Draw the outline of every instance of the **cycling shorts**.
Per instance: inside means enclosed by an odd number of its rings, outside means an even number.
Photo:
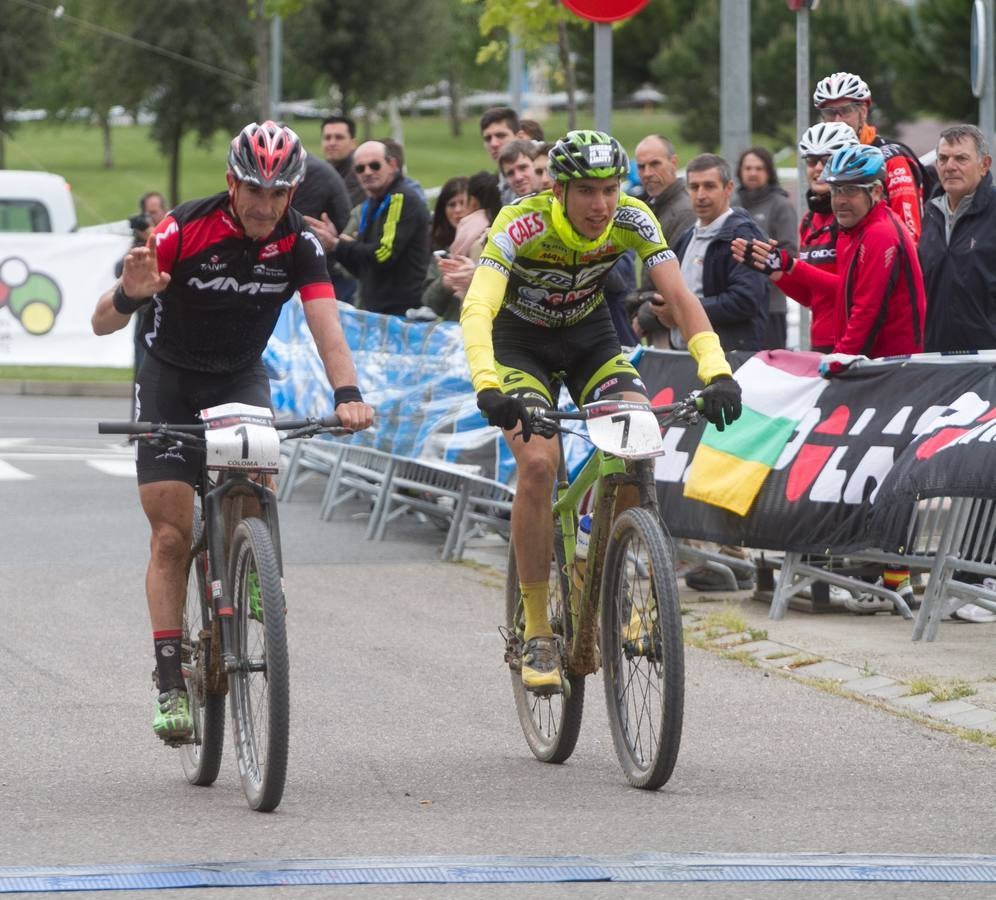
[[[135,420],[144,422],[178,424],[198,423],[200,410],[230,402],[239,402],[271,409],[269,380],[261,360],[235,373],[205,373],[181,369],[164,362],[147,353],[137,378],[135,393]],[[203,450],[187,446],[163,450],[139,441],[137,459],[138,484],[166,481],[179,481],[195,486],[200,476],[205,456]]]
[[[502,309],[493,322],[492,340],[499,379],[504,393],[517,396],[529,407],[556,408],[560,385],[566,386],[575,404],[580,405],[629,391],[646,395],[646,387],[622,349],[607,306],[603,303],[577,324],[559,328],[541,327],[527,322]]]

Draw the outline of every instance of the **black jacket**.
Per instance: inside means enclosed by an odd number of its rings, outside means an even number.
[[[968,209],[955,223],[949,243],[945,241],[945,217],[932,201],[926,204],[923,228],[918,247],[927,301],[924,349],[928,351],[943,351],[996,349],[996,188],[990,171],[978,186]],[[933,197],[944,197],[943,191],[938,188]]]
[[[385,196],[379,202],[368,199],[361,204],[360,228],[355,241],[340,240],[333,252],[336,261],[341,263],[359,280],[361,307],[372,312],[404,316],[407,309],[420,307],[422,290],[430,255],[430,219],[427,207],[399,174],[391,184]]]
[[[760,350],[764,346],[768,300],[768,280],[766,276],[736,262],[732,255],[730,245],[734,238],[763,238],[762,233],[744,209],[735,206],[719,233],[708,246],[703,263],[702,305],[725,350]],[[694,226],[682,233],[671,247],[680,261],[689,245],[693,234]]]

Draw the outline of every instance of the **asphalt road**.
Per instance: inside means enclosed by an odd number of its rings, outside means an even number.
[[[292,751],[285,801],[274,815],[253,814],[245,805],[229,747],[217,784],[207,789],[187,786],[176,753],[162,747],[152,733],[151,641],[142,597],[147,534],[123,448],[96,434],[95,421],[125,416],[122,400],[0,397],[0,533],[3,563],[0,619],[0,867],[361,857],[626,855],[642,853],[745,853],[993,854],[995,775],[992,751],[871,707],[689,647],[685,731],[675,775],[653,795],[628,788],[614,757],[598,679],[592,681],[578,751],[563,767],[534,762],[519,732],[497,629],[502,607],[500,572],[437,562],[442,533],[414,520],[398,523],[384,543],[365,542],[363,512],[357,505],[329,524],[317,521],[317,482],[281,508],[292,669]],[[733,882],[715,884],[428,885],[270,888],[254,896],[399,898],[612,897],[727,898],[992,897],[994,885]],[[204,889],[193,897],[232,897],[238,889]],[[103,896],[148,896],[150,892],[117,892]]]

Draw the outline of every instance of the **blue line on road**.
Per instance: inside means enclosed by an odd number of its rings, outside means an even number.
[[[293,885],[566,883],[570,882],[754,882],[765,881],[963,883],[996,883],[996,856],[971,855],[745,854],[684,853],[617,856],[508,857],[488,856],[338,858],[231,862],[33,867],[0,867],[0,893]]]

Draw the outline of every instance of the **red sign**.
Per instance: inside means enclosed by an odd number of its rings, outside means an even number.
[[[613,22],[625,19],[635,14],[644,8],[650,0],[562,0],[563,4],[577,15],[588,20],[602,23]]]

